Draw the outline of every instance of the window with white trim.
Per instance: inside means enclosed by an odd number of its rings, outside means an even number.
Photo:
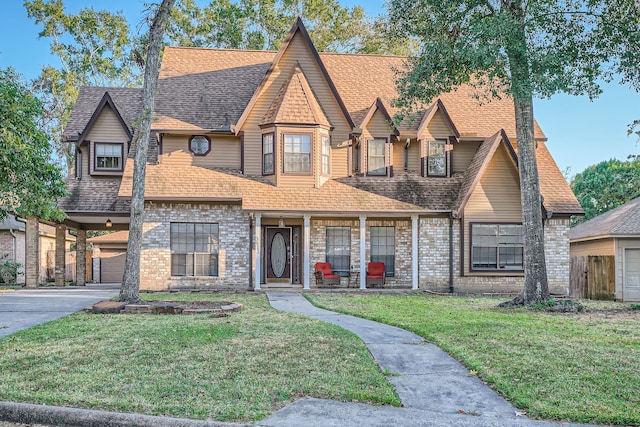
[[[368,141],[367,156],[367,166],[369,175],[386,175],[386,163],[385,159],[386,143],[386,139],[375,139]]]
[[[329,175],[330,173],[331,150],[330,137],[324,134],[321,138],[321,146],[322,154],[321,158],[322,174]]]
[[[112,171],[116,170],[118,171],[122,170],[123,150],[124,144],[118,143],[95,143],[95,170],[99,170]]]
[[[171,276],[218,276],[219,225],[215,223],[170,223]]]
[[[394,267],[395,261],[395,228],[391,226],[372,226],[370,229],[370,262],[384,262],[385,266],[385,273],[387,277],[393,277],[395,269]]]
[[[284,173],[311,173],[311,135],[307,134],[283,134],[284,146]]]
[[[272,133],[262,134],[263,152],[263,174],[268,175],[274,173],[274,134]]]
[[[446,142],[445,140],[428,141],[427,176],[447,176]]]
[[[498,271],[509,270],[523,270],[523,246],[522,225],[518,224],[471,224],[471,266],[472,270],[494,270]]]
[[[328,226],[326,229],[326,262],[331,263],[333,272],[334,270],[343,277],[349,276],[350,266],[351,238],[351,227],[333,226]]]

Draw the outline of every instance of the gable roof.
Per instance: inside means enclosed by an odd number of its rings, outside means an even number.
[[[446,122],[456,138],[460,138],[460,134],[447,111],[443,103],[439,97],[426,111],[417,129],[417,134],[419,138],[434,117],[437,112],[441,113],[445,121]]]
[[[133,133],[133,124],[140,115],[142,104],[142,89],[136,88],[97,87],[81,86],[77,100],[64,131],[63,138],[65,142],[73,142],[82,141],[105,106],[110,106],[129,138]]]
[[[260,125],[282,123],[311,124],[318,124],[327,126],[331,125],[299,65],[295,65],[291,70],[287,79],[277,94],[267,112],[260,122]]]
[[[342,112],[349,125],[353,128],[354,126],[352,119],[322,61],[319,54],[311,40],[307,31],[299,16],[288,34],[266,73],[264,75],[260,84],[254,93],[237,122],[236,128],[240,130],[261,94],[278,63],[296,35],[300,34],[309,49],[323,76]]]
[[[503,130],[501,130],[483,142],[475,154],[464,175],[463,182],[454,209],[454,214],[462,212],[476,187],[482,177],[495,153],[501,144],[503,143],[517,169],[517,156],[512,146]]]
[[[390,125],[395,135],[401,134],[394,124],[393,120],[384,104],[384,103],[380,97],[378,97],[367,111],[358,124],[359,128],[361,129],[366,127],[376,111],[380,111],[385,119]]]
[[[570,230],[569,236],[571,241],[593,238],[611,237],[620,236],[640,236],[640,196],[630,201],[598,216],[582,223],[574,227]]]

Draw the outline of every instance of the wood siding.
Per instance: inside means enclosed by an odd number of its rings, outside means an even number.
[[[84,172],[88,172],[92,175],[113,175],[117,176],[122,175],[122,172],[118,172],[96,171],[94,163],[95,155],[95,143],[124,143],[123,156],[123,170],[126,160],[129,140],[127,135],[116,115],[110,107],[106,105],[87,134],[86,139],[90,141],[90,149],[89,153],[84,147],[82,156],[83,168],[83,177],[86,176]]]
[[[614,239],[599,239],[599,240],[584,242],[576,242],[570,244],[570,257],[594,255],[615,255]]]
[[[224,168],[240,169],[241,165],[241,149],[240,138],[236,137],[212,135],[207,135],[211,142],[211,150],[206,156],[197,156],[192,153],[189,148],[189,135],[163,135],[162,155],[160,155],[160,163],[165,164],[187,166],[195,166],[207,168],[219,167]]]
[[[481,144],[481,142],[475,142],[463,141],[465,142],[453,143],[452,160],[452,173],[464,173],[469,166],[474,156]]]
[[[430,140],[437,139],[446,139],[453,134],[452,130],[447,122],[444,118],[443,114],[439,110],[433,117],[426,127],[423,133],[417,136],[419,137],[417,138]]]
[[[245,174],[250,175],[262,175],[262,132],[258,125],[280,89],[286,81],[292,68],[297,64],[301,69],[331,124],[334,128],[331,132],[332,146],[332,162],[331,169],[333,178],[348,176],[348,146],[351,129],[325,79],[308,46],[298,32],[294,37],[267,81],[260,96],[250,112],[242,129],[245,133]],[[290,185],[295,184],[295,180],[285,178],[281,182],[282,160],[279,155],[274,159],[276,172],[274,182],[279,185]],[[312,162],[314,166],[320,159],[320,144],[314,144],[314,149],[312,153]],[[319,169],[314,175],[314,182],[320,184]],[[297,130],[304,133],[305,128]]]
[[[475,188],[465,208],[464,215],[464,273],[469,274],[470,252],[470,223],[484,222],[489,223],[522,223],[519,181],[518,173],[504,145],[500,145],[496,151],[479,183]]]

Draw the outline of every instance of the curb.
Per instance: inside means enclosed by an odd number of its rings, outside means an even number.
[[[94,427],[224,427],[249,427],[249,424],[242,424],[174,418],[115,412],[43,405],[8,402],[0,402],[0,420],[13,422],[30,424],[34,423],[55,426]]]

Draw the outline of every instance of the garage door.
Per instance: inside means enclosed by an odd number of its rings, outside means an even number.
[[[624,286],[625,284],[624,293],[624,301],[640,301],[640,249],[625,249],[625,269]]]
[[[100,278],[102,283],[120,283],[122,280],[124,272],[126,251],[121,249],[101,249],[100,254],[100,271],[101,273]]]

